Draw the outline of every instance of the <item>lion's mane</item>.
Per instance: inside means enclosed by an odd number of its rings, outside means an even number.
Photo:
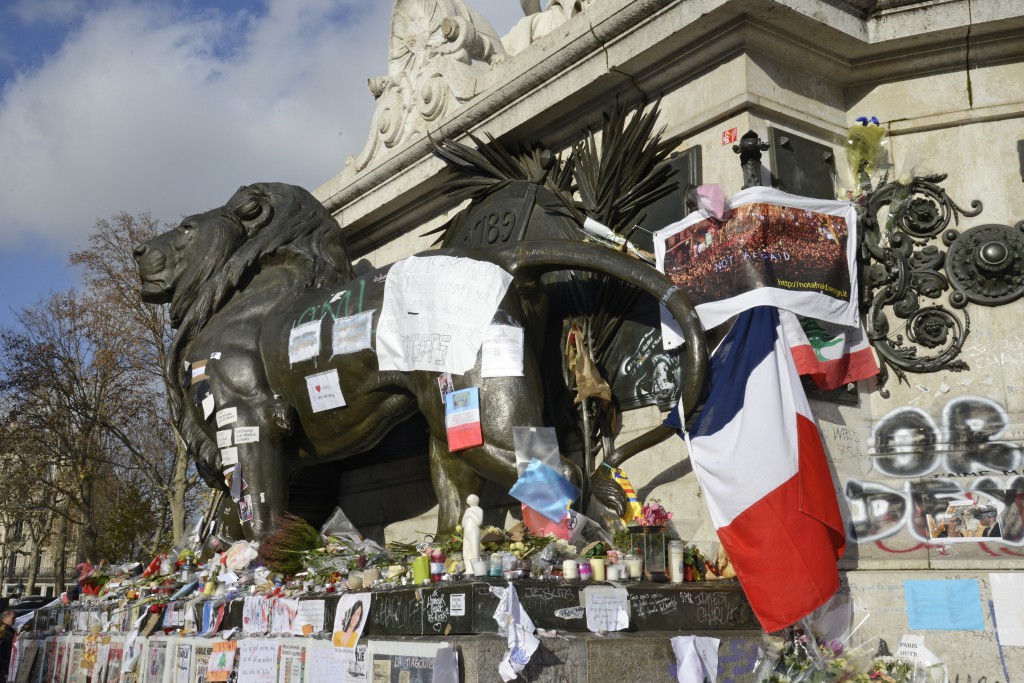
[[[195,337],[236,292],[241,291],[267,266],[288,264],[304,275],[303,287],[333,287],[351,281],[355,275],[338,223],[316,198],[300,187],[279,183],[259,183],[241,187],[221,209],[209,212],[237,223],[239,229],[233,238],[222,231],[200,229],[196,239],[206,239],[205,258],[188,265],[186,273],[177,284],[172,299],[172,317],[180,321],[165,366],[168,387],[175,387],[169,394],[171,412],[181,437],[195,459],[200,473],[211,487],[223,488],[222,478],[209,465],[217,457],[217,448],[195,421],[193,411],[184,409],[188,400],[181,376],[184,361]]]

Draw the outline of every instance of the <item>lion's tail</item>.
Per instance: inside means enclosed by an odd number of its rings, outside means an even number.
[[[564,240],[538,240],[517,243],[488,251],[488,255],[497,255],[497,259],[511,275],[537,275],[549,272],[567,270],[582,270],[606,275],[634,286],[659,300],[678,323],[685,339],[685,362],[684,369],[686,381],[682,396],[683,415],[689,414],[701,398],[707,366],[708,351],[704,331],[689,297],[663,274],[642,262],[603,246],[585,242],[573,242],[568,249]],[[670,436],[674,431],[659,426],[616,449],[611,458],[614,462],[620,462]]]

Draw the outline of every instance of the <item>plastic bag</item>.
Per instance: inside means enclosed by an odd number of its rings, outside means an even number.
[[[853,126],[849,127],[847,134],[846,149],[847,168],[842,183],[841,199],[852,199],[861,195],[865,190],[870,188],[872,178],[887,168],[888,162],[886,140],[887,130],[879,124],[878,119],[874,117],[860,117]]]
[[[321,537],[332,537],[352,543],[358,543],[362,541],[363,537],[350,521],[340,507],[336,507],[334,511],[320,529],[320,533]]]

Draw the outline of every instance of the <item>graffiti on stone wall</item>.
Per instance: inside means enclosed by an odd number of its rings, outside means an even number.
[[[901,407],[891,412],[876,423],[868,447],[874,472],[888,479],[907,479],[902,488],[873,481],[846,481],[845,496],[850,509],[851,537],[858,543],[879,541],[905,530],[919,541],[941,543],[990,541],[1010,545],[1024,545],[1024,447],[1011,439],[1024,437],[1024,433],[1012,428],[1006,411],[999,403],[984,397],[958,397],[945,404],[939,422],[918,407]]]

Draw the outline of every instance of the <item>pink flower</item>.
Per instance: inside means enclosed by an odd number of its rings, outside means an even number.
[[[657,500],[651,500],[643,506],[640,518],[640,524],[643,526],[664,526],[672,517],[672,513],[665,510]]]

